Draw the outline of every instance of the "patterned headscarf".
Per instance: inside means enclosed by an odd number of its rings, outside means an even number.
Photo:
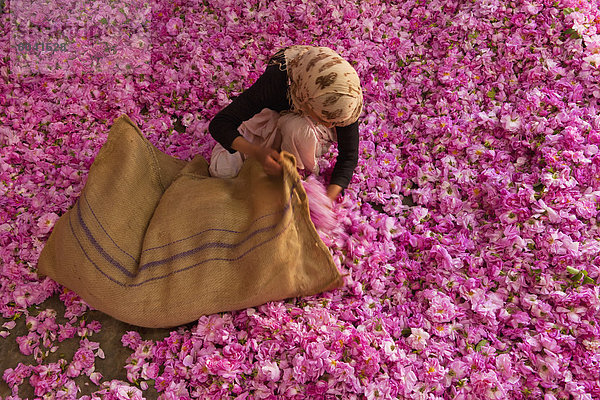
[[[307,105],[325,121],[334,123],[339,126],[348,126],[357,120],[362,110],[363,98],[361,86],[356,70],[345,60],[329,47],[297,46],[288,47],[285,51],[285,55],[290,87],[289,94],[293,111],[306,111],[305,106]]]

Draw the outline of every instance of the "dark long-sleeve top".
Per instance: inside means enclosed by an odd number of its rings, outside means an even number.
[[[233,99],[231,103],[219,112],[211,121],[209,125],[209,131],[213,138],[232,154],[236,151],[230,147],[232,143],[240,134],[237,129],[242,123],[266,108],[279,112],[291,109],[291,104],[286,95],[288,88],[288,75],[286,69],[281,69],[279,65],[269,65],[264,72],[252,86]],[[344,127],[335,127],[338,144],[338,156],[330,180],[330,184],[337,184],[344,189],[348,186],[358,161],[358,148],[359,142],[358,121]]]

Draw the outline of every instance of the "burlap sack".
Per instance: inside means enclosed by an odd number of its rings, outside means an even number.
[[[127,323],[145,327],[170,327],[191,322],[206,314],[241,309],[287,298],[314,294],[342,286],[342,279],[328,250],[320,239],[310,219],[307,198],[296,170],[293,156],[283,152],[283,177],[268,177],[258,162],[248,159],[236,179],[209,178],[207,161],[198,156],[188,163],[163,154],[148,142],[139,129],[125,114],[114,122],[108,138],[91,167],[86,185],[74,206],[58,220],[39,259],[39,273],[48,276],[77,293],[93,307]]]

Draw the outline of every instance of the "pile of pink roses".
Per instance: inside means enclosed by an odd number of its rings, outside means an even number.
[[[414,399],[591,399],[600,397],[600,215],[600,13],[594,1],[406,1],[241,2],[209,0],[194,6],[182,1],[153,3],[146,35],[136,35],[133,47],[150,55],[148,64],[91,70],[76,60],[65,70],[29,75],[10,57],[0,57],[0,309],[5,320],[0,331],[1,341],[16,340],[22,353],[33,361],[1,371],[16,400],[21,385],[31,384],[36,396],[48,398],[141,399],[151,386],[162,398],[307,399],[409,398]],[[257,308],[202,317],[194,327],[174,329],[164,340],[146,341],[135,331],[127,332],[121,340],[132,352],[125,367],[128,383],[106,378],[110,371],[95,371],[95,359],[105,357],[100,343],[92,341],[101,324],[85,319],[88,306],[75,295],[36,273],[36,261],[54,223],[77,199],[89,168],[115,117],[126,112],[159,149],[185,160],[199,153],[209,157],[214,142],[206,132],[210,118],[261,74],[269,57],[280,47],[298,43],[330,46],[352,62],[363,83],[365,105],[361,120],[360,160],[351,184],[334,208],[344,235],[323,236],[339,268],[347,274],[345,287],[322,295],[266,304]],[[135,10],[121,11],[91,2],[100,29],[135,19]],[[79,338],[80,346],[72,360],[45,361],[66,339]],[[51,309],[37,313],[34,308],[57,291],[66,306],[63,324]],[[99,390],[84,397],[73,379],[86,374]],[[335,161],[335,148],[320,163],[325,183]],[[10,334],[19,319],[27,321],[28,335],[15,337]],[[0,36],[1,51],[12,56],[9,35]],[[10,14],[0,14],[2,32],[11,32]],[[112,49],[124,40],[107,33],[104,40]]]

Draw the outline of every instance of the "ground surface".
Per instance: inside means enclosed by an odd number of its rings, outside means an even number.
[[[86,313],[86,319],[99,321],[102,325],[102,331],[92,335],[90,339],[99,342],[106,355],[104,359],[96,359],[96,370],[109,379],[127,380],[126,371],[124,367],[131,351],[123,346],[121,342],[122,335],[128,331],[135,330],[141,334],[145,340],[160,340],[169,335],[170,329],[153,329],[136,327],[119,321],[99,311],[90,311]],[[0,370],[4,371],[21,363],[28,364],[33,362],[33,358],[22,354],[16,341],[12,340],[4,340],[0,349]],[[72,359],[79,346],[79,338],[70,338],[61,343],[58,350],[47,358],[46,362],[55,362],[60,358]],[[56,311],[58,315],[64,315],[65,306],[56,294],[37,306],[40,310],[51,309]],[[81,394],[89,394],[98,390],[98,386],[89,380],[87,376],[83,375],[74,380],[81,389]],[[11,333],[18,336],[27,335],[28,330],[24,319],[19,319],[17,325]],[[20,398],[35,398],[32,386],[26,383],[20,387],[19,394]],[[12,392],[5,381],[0,381],[0,396],[7,396]],[[157,398],[158,394],[150,389],[146,394],[147,398]],[[58,320],[59,324],[67,321],[63,319]]]

